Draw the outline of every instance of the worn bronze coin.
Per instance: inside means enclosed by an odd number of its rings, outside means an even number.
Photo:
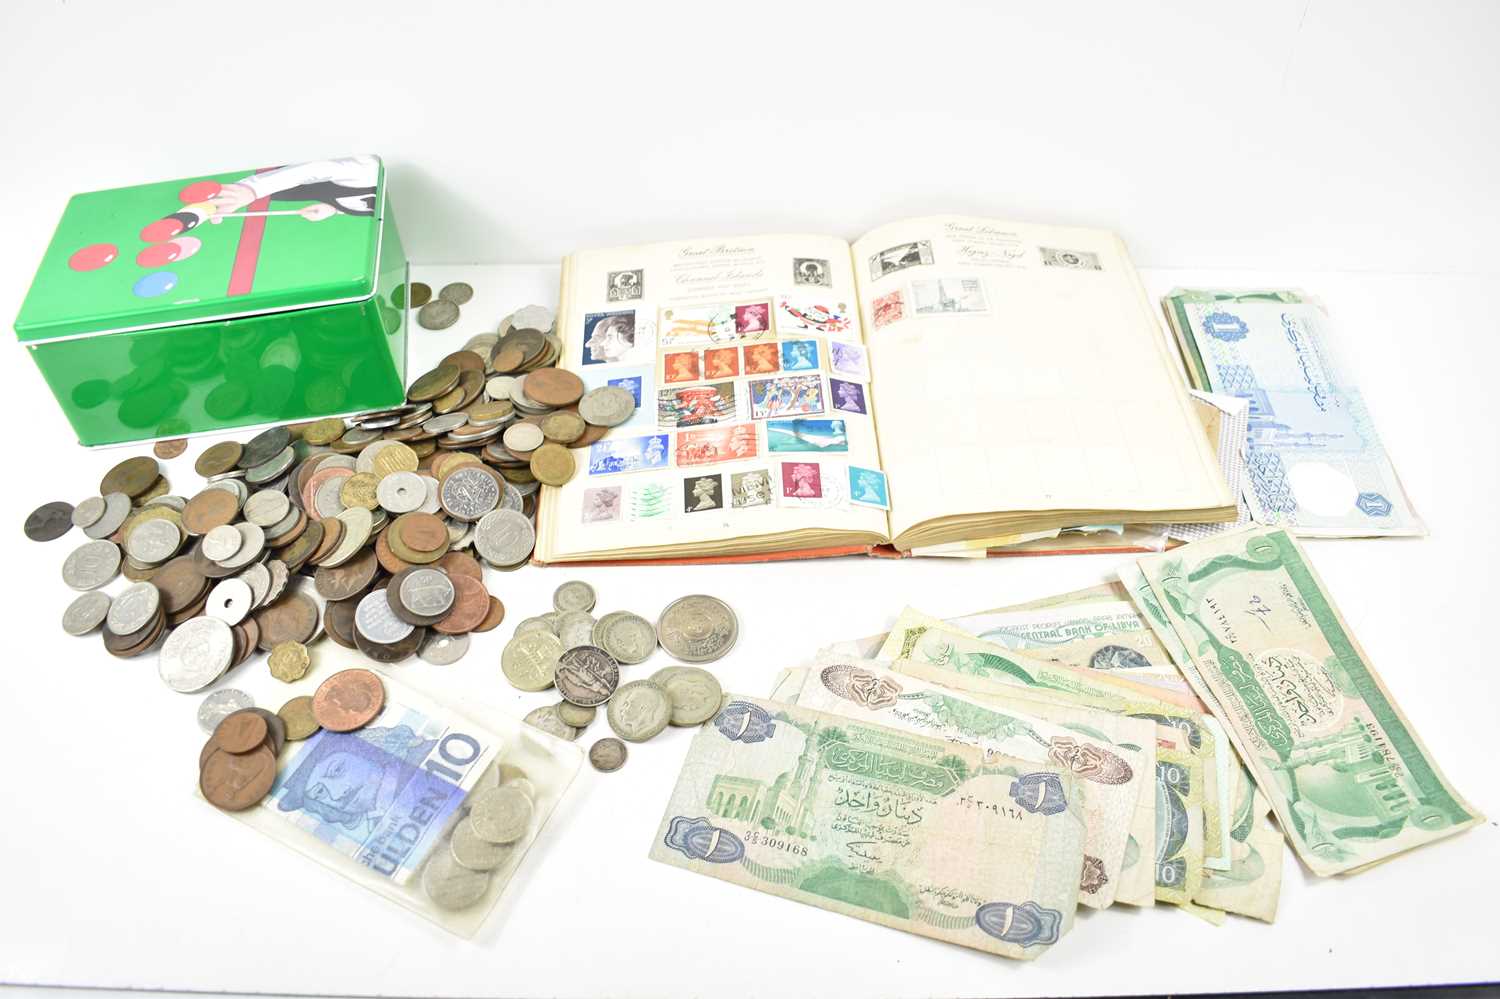
[[[573,454],[564,445],[553,443],[544,443],[532,452],[529,461],[529,468],[537,480],[547,485],[557,487],[565,484],[572,479],[576,471],[576,464]]]
[[[524,389],[525,395],[540,404],[551,407],[563,407],[578,402],[584,391],[584,385],[578,375],[564,369],[552,368],[540,368],[526,375]]]
[[[181,456],[187,450],[188,442],[185,438],[176,438],[157,441],[153,447],[153,453],[157,458],[168,460]]]
[[[40,506],[29,515],[24,524],[24,532],[28,538],[34,541],[51,541],[63,536],[73,527],[73,505],[63,501],[54,501]]]
[[[155,482],[160,474],[160,468],[155,458],[146,456],[136,456],[124,460],[109,470],[101,480],[99,492],[104,496],[118,492],[134,497],[146,492]]]
[[[452,365],[462,370],[484,371],[485,361],[477,354],[470,350],[462,349],[449,354],[439,362],[439,366],[446,365]]]
[[[319,593],[330,602],[347,600],[365,591],[373,581],[379,569],[379,563],[373,548],[366,548],[348,562],[336,567],[319,567],[314,574],[314,584]]]
[[[432,565],[436,568],[442,569],[451,577],[455,575],[465,575],[482,582],[483,575],[481,566],[477,560],[466,552],[460,551],[449,551]]]
[[[327,603],[323,617],[324,628],[331,640],[342,647],[352,650],[357,650],[354,636],[356,631],[354,623],[358,602],[357,597],[341,601],[331,601]]]
[[[215,729],[214,738],[220,749],[233,753],[244,753],[253,750],[265,740],[269,732],[267,724],[260,715],[249,709],[244,709],[226,716]]]
[[[195,471],[206,478],[228,472],[237,467],[243,450],[243,445],[236,441],[224,441],[208,447],[196,460],[194,466]]]
[[[608,432],[609,428],[590,424],[581,436],[567,445],[571,449],[579,449],[590,445],[602,439]]]
[[[232,523],[236,519],[240,508],[238,495],[225,489],[207,488],[188,501],[182,512],[183,526],[190,534],[200,536],[206,534],[215,527]]]
[[[343,523],[336,518],[324,518],[317,521],[322,529],[322,538],[308,560],[317,567],[337,549],[341,540],[345,529]]]
[[[299,741],[307,738],[316,733],[320,727],[312,711],[313,697],[305,695],[289,699],[277,712],[286,726],[286,738],[290,741]]]
[[[525,352],[520,346],[512,344],[500,348],[493,357],[490,367],[494,371],[501,374],[507,374],[517,371],[523,364],[526,358]]]
[[[434,630],[444,634],[460,634],[472,631],[490,612],[489,594],[482,583],[466,576],[449,577],[455,589],[454,603],[447,615],[433,625]]]
[[[491,631],[501,623],[505,616],[505,608],[502,602],[491,594],[489,600],[489,609],[481,622],[473,627],[472,631],[480,633]]]
[[[448,543],[448,531],[443,521],[432,514],[421,513],[403,514],[393,526],[401,543],[417,552],[430,552],[438,550]]]
[[[459,381],[460,369],[451,365],[440,365],[414,381],[408,390],[407,397],[414,402],[431,401],[453,390]]]
[[[288,544],[282,553],[282,560],[292,573],[299,571],[309,560],[313,554],[321,545],[325,533],[322,521],[307,518],[304,513],[300,522],[302,527],[297,537]]]
[[[280,643],[290,641],[306,643],[316,634],[319,617],[317,605],[312,599],[301,593],[291,593],[256,611],[254,617],[260,630],[257,646],[263,651],[269,652]]]
[[[239,468],[250,469],[263,465],[279,455],[292,443],[291,433],[286,426],[275,426],[263,431],[245,444],[237,463]]]
[[[190,555],[182,555],[168,561],[157,570],[152,581],[160,592],[163,605],[168,614],[176,614],[206,594],[209,584],[207,578],[198,572]]]
[[[246,753],[234,753],[216,748],[204,763],[200,775],[200,791],[210,803],[226,811],[243,811],[259,803],[269,792],[275,779],[277,769],[276,756],[269,746],[262,745]]]
[[[407,305],[413,308],[419,308],[432,299],[432,288],[424,282],[413,282],[408,286]]]
[[[322,727],[334,732],[352,731],[366,725],[379,714],[384,704],[384,689],[380,678],[370,670],[359,668],[340,670],[321,684],[313,696],[313,710],[315,718]]]
[[[401,662],[416,654],[426,639],[429,630],[424,627],[414,627],[408,635],[394,643],[384,644],[370,642],[355,628],[354,639],[356,648],[368,658],[380,664],[393,664]]]
[[[313,445],[325,446],[340,438],[345,432],[346,428],[343,419],[336,417],[331,417],[311,422],[302,430],[302,439]]]

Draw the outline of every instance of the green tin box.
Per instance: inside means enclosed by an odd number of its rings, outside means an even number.
[[[18,339],[28,349],[83,445],[105,445],[350,413],[396,405],[404,400],[407,265],[385,190],[383,165],[376,155],[355,156],[80,194],[70,200],[14,324]]]

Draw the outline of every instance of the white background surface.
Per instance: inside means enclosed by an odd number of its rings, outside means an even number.
[[[1295,3],[1122,5],[1076,2],[1062,5],[590,5],[30,4],[0,9],[0,119],[7,226],[0,248],[0,312],[13,316],[65,200],[72,192],[369,148],[385,156],[402,231],[413,259],[548,262],[575,247],[732,232],[811,230],[850,236],[907,213],[953,211],[1114,227],[1126,237],[1154,295],[1180,282],[1303,286],[1328,301],[1347,357],[1432,537],[1420,540],[1308,542],[1308,550],[1363,644],[1450,779],[1486,815],[1500,816],[1494,733],[1497,457],[1493,434],[1500,156],[1496,4]],[[56,623],[71,596],[57,574],[76,537],[33,545],[18,526],[39,502],[86,497],[119,453],[80,452],[35,370],[18,350],[0,372],[9,421],[0,491],[3,629],[0,848],[9,872],[0,903],[0,981],[172,989],[467,995],[929,995],[1319,987],[1500,978],[1493,937],[1499,839],[1494,822],[1351,879],[1311,880],[1288,853],[1279,922],[1209,926],[1171,909],[1082,913],[1073,932],[1040,961],[1024,966],[862,923],[649,862],[644,857],[690,736],[676,729],[639,748],[617,775],[583,772],[477,941],[460,942],[195,801],[196,701],[165,689],[150,658],[116,662],[93,639],[68,640]],[[906,601],[947,616],[1099,582],[1120,556],[953,562],[842,560],[790,565],[487,572],[513,622],[547,608],[555,584],[576,574],[597,587],[601,608],[654,613],[681,593],[712,591],[740,612],[741,643],[716,669],[727,689],[763,694],[775,673],[826,642],[882,630]],[[479,294],[454,330],[414,336],[415,371],[524,302],[555,300],[555,267],[473,275]],[[505,623],[450,669],[412,665],[456,696],[519,715],[549,698],[512,692],[497,670]],[[274,709],[284,698],[259,658],[230,677]],[[194,491],[196,446],[167,469],[177,491]],[[312,679],[356,657],[325,643]]]

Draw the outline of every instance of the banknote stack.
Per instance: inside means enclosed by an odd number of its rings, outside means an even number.
[[[1281,529],[1248,526],[1140,560],[1107,585],[945,620],[905,607],[890,633],[826,646],[811,665],[783,670],[765,698],[729,694],[727,706],[698,733],[651,849],[653,859],[882,924],[1015,958],[1035,958],[1069,930],[1077,907],[1174,905],[1217,925],[1230,913],[1273,922],[1279,899],[1285,840],[1316,876],[1352,872],[1471,826],[1481,819],[1446,782],[1346,627],[1296,541]]]

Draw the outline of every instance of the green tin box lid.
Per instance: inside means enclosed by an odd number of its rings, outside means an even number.
[[[384,207],[384,170],[378,156],[365,154],[284,166],[232,172],[74,195],[69,202],[16,319],[15,330],[23,345],[74,336],[176,325],[361,300],[373,295]]]

